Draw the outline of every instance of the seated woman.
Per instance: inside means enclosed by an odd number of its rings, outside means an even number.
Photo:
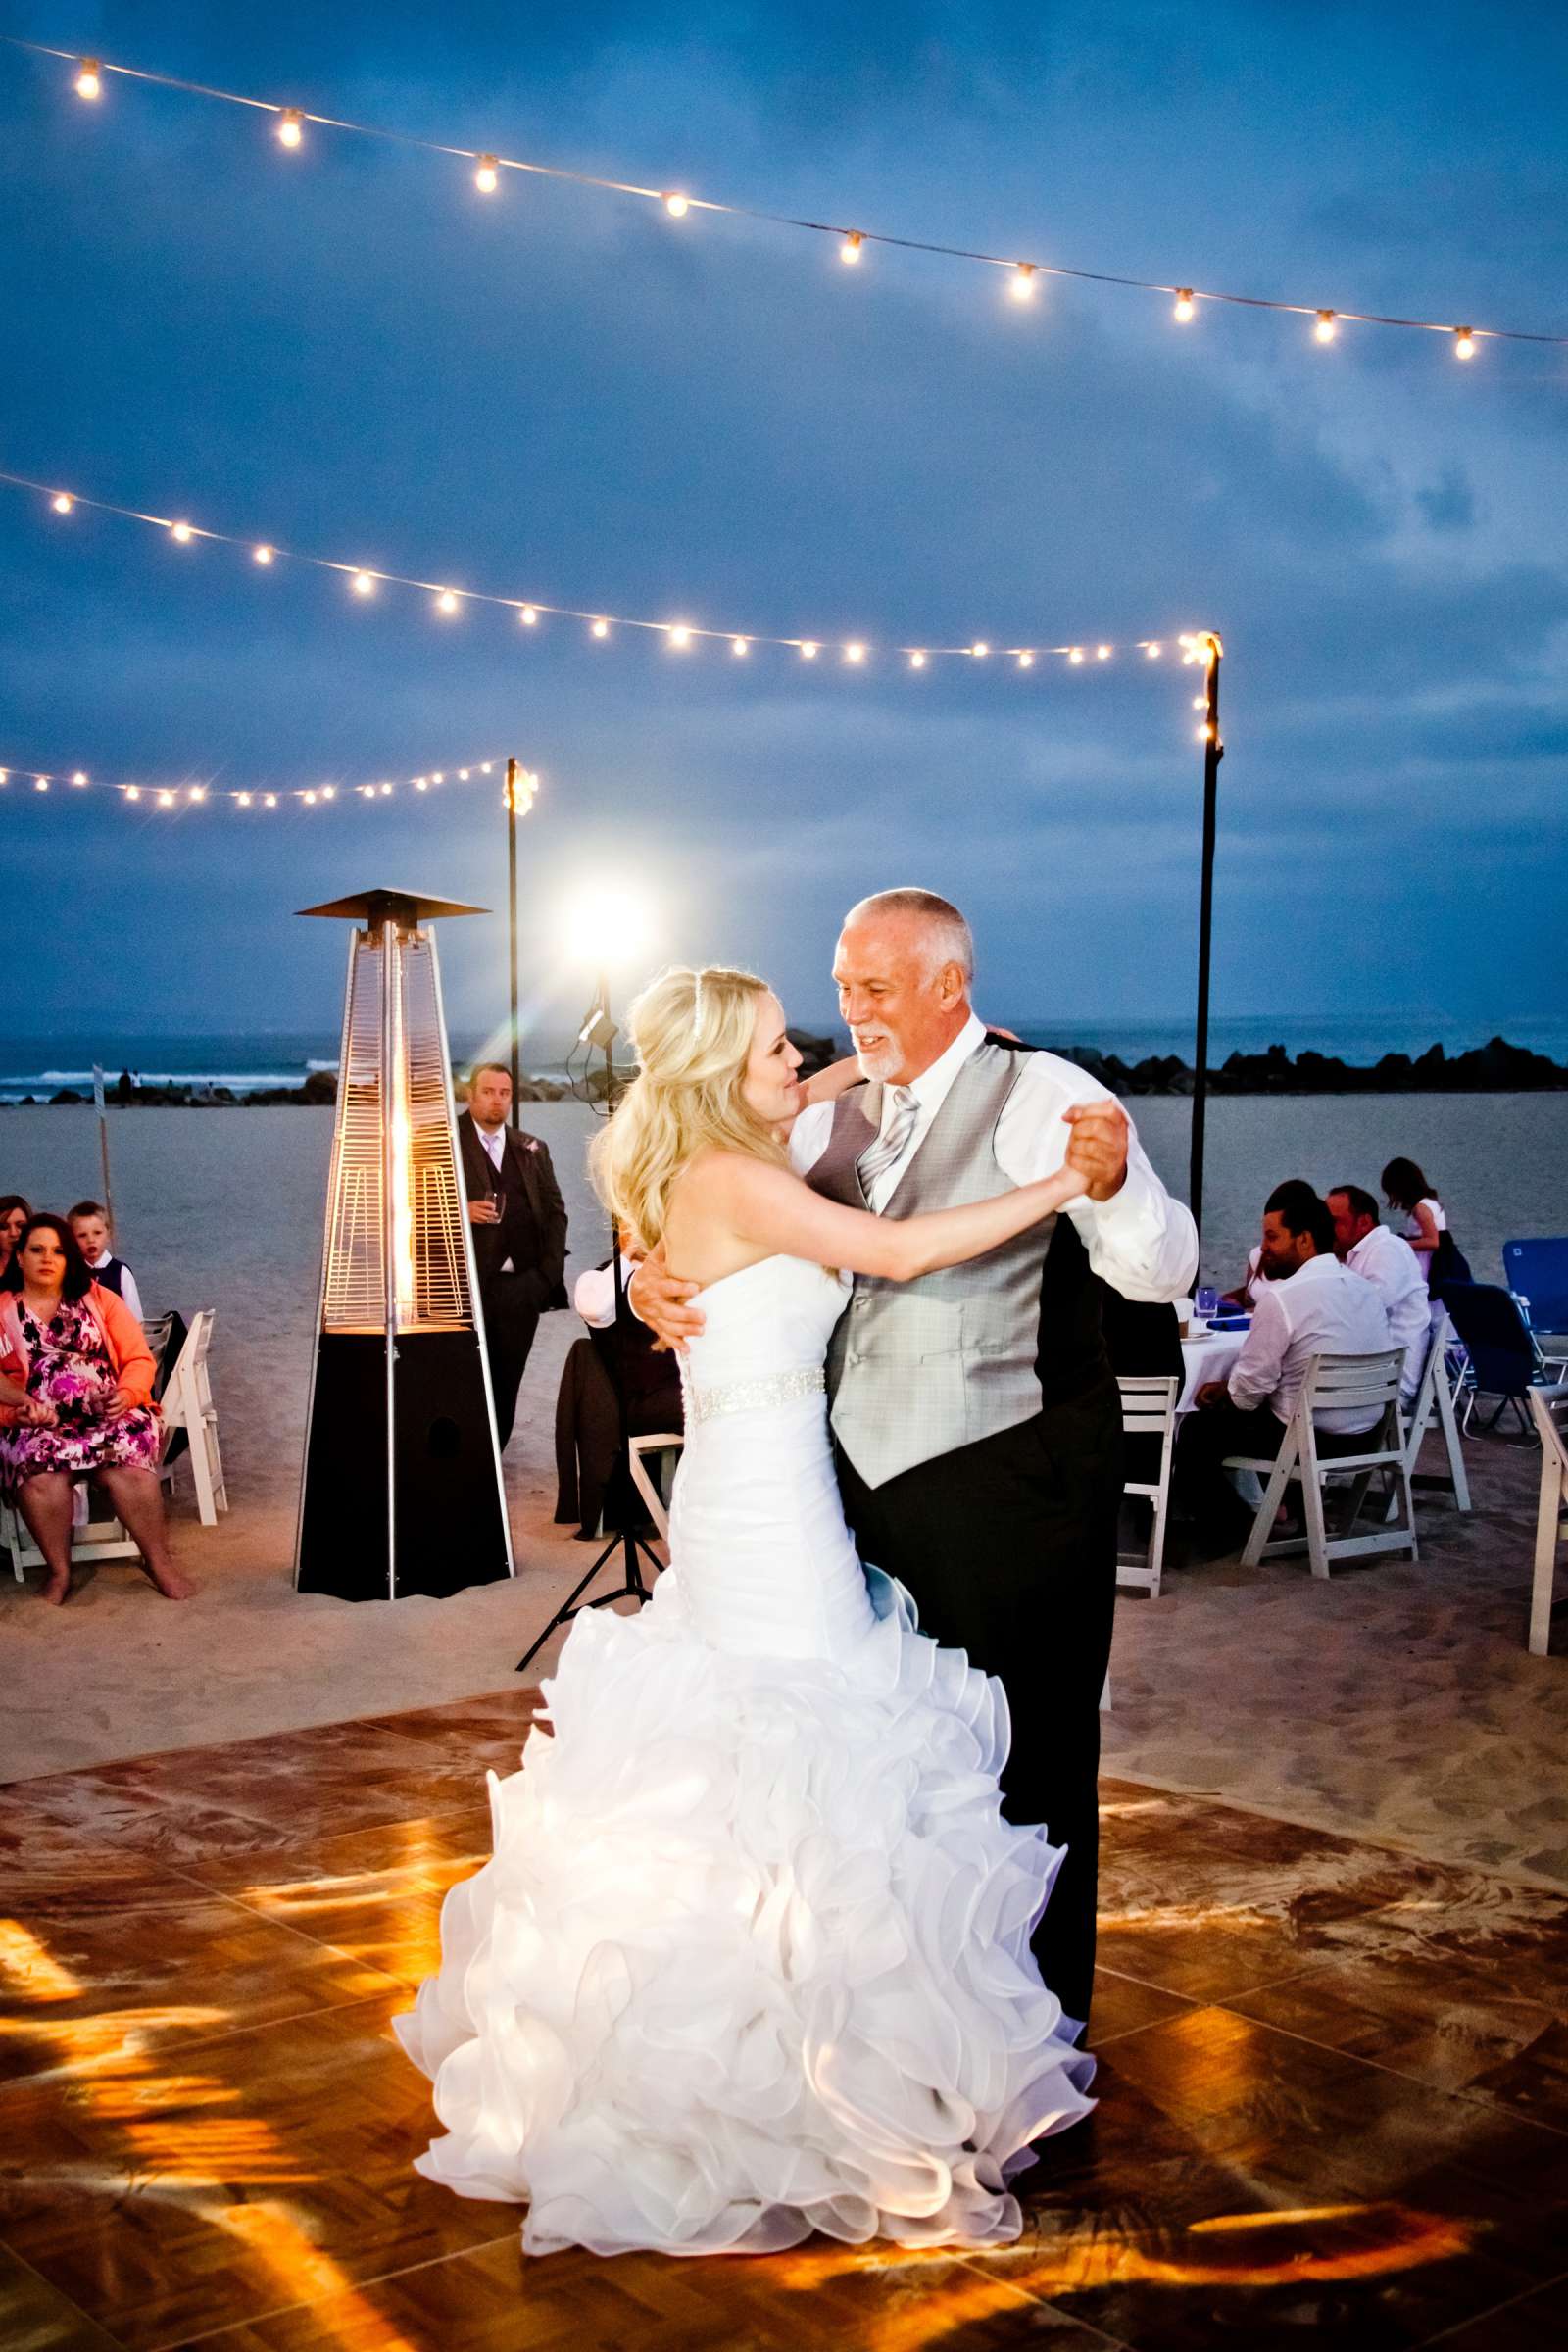
[[[152,1399],[155,1366],[142,1330],[119,1297],[94,1282],[67,1222],[47,1213],[28,1218],[0,1279],[0,1477],[46,1560],[45,1598],[59,1605],[71,1594],[73,1486],[88,1478],[100,1488],[141,1550],[146,1571],[161,1593],[175,1600],[195,1590],[176,1570],[170,1552],[158,1472],[161,1427]]]

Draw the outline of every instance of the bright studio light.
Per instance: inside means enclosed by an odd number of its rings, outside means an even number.
[[[1461,326],[1454,330],[1454,350],[1456,358],[1467,361],[1475,357],[1477,346],[1476,337],[1470,328]]]
[[[301,145],[303,136],[303,117],[299,109],[286,108],[281,111],[276,128],[276,136],[280,144],[289,149],[296,149]]]
[[[672,217],[678,219],[686,215],[689,208],[689,200],[686,195],[677,191],[665,192],[662,200],[666,211]]]
[[[1178,289],[1173,309],[1173,316],[1178,322],[1186,323],[1192,320],[1195,315],[1196,308],[1193,289]]]
[[[567,954],[578,963],[599,971],[616,970],[638,959],[652,944],[652,917],[646,899],[633,888],[613,880],[588,887],[565,905],[562,936]]]
[[[1026,303],[1032,300],[1036,291],[1034,281],[1035,273],[1034,265],[1019,263],[1009,278],[1009,292],[1012,299],[1019,303]]]
[[[61,515],[67,515],[73,513],[74,502],[71,495],[60,491],[51,499],[52,511]]]
[[[1320,343],[1326,344],[1334,341],[1337,331],[1337,316],[1332,310],[1320,310],[1317,315],[1314,330],[1315,339]]]
[[[475,187],[480,193],[491,194],[496,192],[499,182],[499,167],[498,158],[491,154],[484,154],[479,158],[474,176]]]
[[[100,61],[90,58],[84,58],[80,61],[74,83],[76,94],[85,101],[95,101],[102,96],[102,82]]]

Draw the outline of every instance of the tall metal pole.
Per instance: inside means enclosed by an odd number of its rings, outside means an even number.
[[[1219,676],[1222,649],[1219,638],[1211,634],[1204,641],[1206,649],[1202,836],[1198,988],[1193,1106],[1191,1128],[1190,1203],[1195,1222],[1201,1229],[1208,1056],[1208,1043],[1214,858],[1216,842],[1218,767],[1224,752],[1219,730]]]
[[[516,803],[518,760],[509,756],[506,772],[506,799],[508,848],[510,1011],[510,1066],[512,1082],[512,1123],[514,1128],[520,1126],[520,1054],[518,903],[517,882]]]

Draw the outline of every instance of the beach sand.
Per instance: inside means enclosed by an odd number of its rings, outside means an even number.
[[[447,1600],[350,1604],[292,1592],[291,1559],[331,1113],[228,1109],[111,1113],[111,1148],[122,1241],[149,1309],[216,1307],[214,1381],[232,1510],[214,1531],[199,1527],[185,1480],[173,1519],[177,1556],[203,1591],[182,1607],[162,1602],[131,1564],[86,1569],[66,1611],[47,1610],[29,1586],[0,1580],[7,1675],[0,1778],[17,1779],[164,1750],[413,1708],[514,1686],[514,1665],[594,1555],[554,1523],[553,1408],[561,1362],[580,1327],[568,1312],[543,1320],[506,1470],[519,1576]],[[1568,1663],[1524,1652],[1537,1457],[1489,1440],[1471,1446],[1478,1512],[1462,1521],[1438,1506],[1422,1513],[1422,1562],[1372,1561],[1318,1584],[1295,1564],[1174,1571],[1158,1603],[1128,1595],[1119,1607],[1106,1763],[1121,1775],[1204,1792],[1452,1859],[1568,1882]],[[1222,1100],[1211,1107],[1205,1268],[1223,1276],[1239,1270],[1264,1191],[1285,1172],[1368,1181],[1396,1149],[1430,1161],[1480,1277],[1495,1279],[1504,1235],[1560,1230],[1568,1097]],[[26,1108],[0,1113],[0,1185],[55,1207],[100,1189],[96,1120],[87,1109]],[[572,1269],[598,1261],[608,1244],[584,1175],[592,1113],[567,1102],[527,1107],[527,1125],[550,1145],[571,1216]],[[1178,1188],[1185,1168],[1188,1104],[1155,1099],[1134,1106],[1155,1165]]]

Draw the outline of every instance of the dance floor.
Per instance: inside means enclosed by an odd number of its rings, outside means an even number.
[[[1443,2343],[1451,2352],[1530,2352],[1568,2341],[1568,1905],[1560,1896],[1127,1782],[1105,1783],[1098,2112],[1032,2175],[1022,2242],[966,2259],[813,2242],[784,2257],[681,2263],[652,2257],[521,2259],[514,2210],[454,2199],[410,2169],[428,2132],[427,2087],[394,2045],[388,2024],[434,1961],[441,1892],[488,1850],[482,1768],[512,1766],[533,1700],[524,1692],[12,1784],[0,1803],[0,2339],[9,2352],[146,2351],[202,2341],[225,2352],[689,2352],[853,2343],[882,2352],[1005,2347],[1277,2347],[1320,2328],[1345,2352]]]

